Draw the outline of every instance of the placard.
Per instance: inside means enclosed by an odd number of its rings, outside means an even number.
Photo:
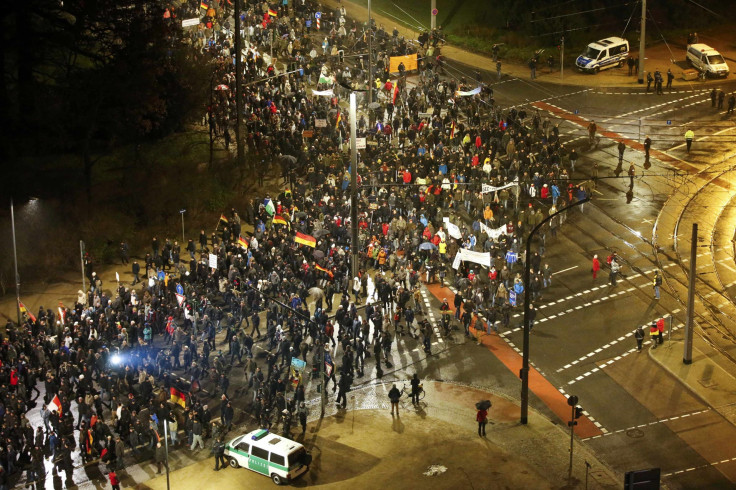
[[[322,128],[327,127],[327,120],[325,119],[315,119],[315,127],[318,128]]]
[[[209,267],[215,269],[217,269],[217,255],[213,254],[209,254]]]
[[[200,23],[200,19],[198,18],[189,18],[191,19],[186,19],[182,20],[182,27],[189,27],[198,25]]]

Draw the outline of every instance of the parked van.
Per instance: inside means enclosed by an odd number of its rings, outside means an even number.
[[[243,467],[270,477],[275,484],[287,483],[307,472],[311,463],[311,457],[303,446],[299,443],[272,433],[264,429],[258,429],[238,437],[225,444],[225,454],[232,468]]]
[[[710,77],[727,77],[729,74],[729,68],[723,56],[716,50],[705,44],[692,44],[687,47],[687,58],[693,67]]]
[[[576,59],[576,65],[580,71],[592,73],[597,73],[602,70],[616,66],[619,67],[623,66],[629,53],[629,44],[627,40],[619,37],[611,37],[589,44],[585,52]]]

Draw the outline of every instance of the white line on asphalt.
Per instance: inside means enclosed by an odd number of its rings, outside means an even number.
[[[559,274],[572,270],[578,267],[578,265],[575,265],[575,266],[552,273],[553,276]],[[736,272],[735,270],[734,272]]]
[[[704,409],[688,413],[661,419],[650,422],[647,424],[642,424],[621,429],[614,430],[602,435],[594,436],[580,439],[584,441],[624,433],[632,430],[677,420],[685,417],[694,416],[705,413],[710,412],[710,408]]]

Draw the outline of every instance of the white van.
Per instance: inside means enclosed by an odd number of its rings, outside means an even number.
[[[703,73],[707,76],[714,77],[727,77],[729,74],[729,67],[721,54],[716,50],[705,44],[692,44],[688,46],[686,55],[688,60],[695,68]]]
[[[590,44],[587,47],[585,52],[576,59],[576,66],[580,71],[592,73],[597,73],[602,70],[616,66],[622,67],[629,53],[629,44],[627,40],[619,37],[609,37]]]
[[[311,457],[303,446],[299,443],[272,433],[264,429],[258,429],[236,438],[227,443],[225,447],[225,454],[232,468],[243,467],[270,477],[275,484],[287,483],[307,472],[311,463]]]

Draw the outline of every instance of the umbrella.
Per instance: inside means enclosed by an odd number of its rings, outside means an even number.
[[[380,103],[374,102],[372,102],[368,104],[368,108],[371,109],[375,109],[373,110],[380,108]]]
[[[218,91],[229,90],[229,88],[228,86],[224,84],[220,84],[215,87],[215,90]]]
[[[459,280],[458,281],[458,289],[464,289],[468,287],[470,283],[470,282],[467,278],[463,278]]]
[[[323,228],[324,229],[315,230],[312,235],[316,238],[321,238],[325,236],[330,234],[331,233],[327,230]]]
[[[280,159],[286,163],[296,164],[297,162],[297,158],[291,155],[282,155]]]
[[[309,295],[312,296],[322,297],[324,296],[324,292],[321,288],[317,287],[313,287],[308,290]]]
[[[479,410],[488,410],[492,405],[492,404],[490,400],[482,400],[476,403],[476,408]]]
[[[433,243],[429,242],[423,242],[423,243],[419,245],[419,250],[433,250],[437,248]]]
[[[320,250],[314,250],[312,256],[316,259],[320,259],[324,258],[325,254]]]

